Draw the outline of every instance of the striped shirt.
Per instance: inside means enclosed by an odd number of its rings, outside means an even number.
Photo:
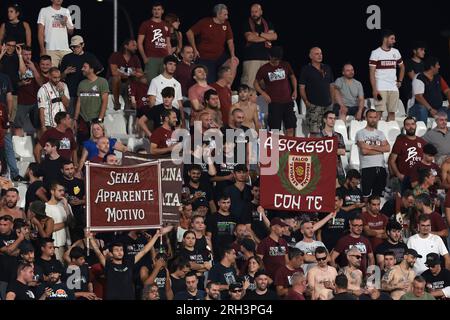
[[[44,109],[44,114],[45,124],[42,124],[48,127],[56,127],[56,122],[55,124],[54,118],[57,113],[62,111],[66,111],[66,109],[61,101],[57,102],[52,102],[53,99],[61,97],[58,91],[55,86],[48,82],[41,87],[38,92],[38,105],[39,109]],[[69,91],[67,85],[63,82],[64,88],[64,95],[70,100],[70,96]]]
[[[392,47],[389,51],[385,51],[380,47],[372,51],[369,61],[369,66],[376,67],[375,75],[377,90],[380,91],[398,91],[396,83],[397,79],[396,70],[397,66],[403,64],[402,58],[400,52],[396,49]]]

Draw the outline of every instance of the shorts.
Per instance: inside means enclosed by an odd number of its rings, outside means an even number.
[[[150,57],[148,61],[145,66],[145,75],[147,79],[149,84],[151,83],[151,80],[163,72],[163,58]]]
[[[25,132],[29,134],[33,134],[36,131],[33,125],[34,122],[36,117],[38,117],[39,116],[34,113],[37,111],[37,105],[18,105],[17,108],[16,116],[14,120],[14,127],[17,128],[22,128]]]
[[[278,129],[276,130],[281,130],[282,122],[284,125],[284,129],[292,129],[296,128],[297,121],[294,110],[294,105],[293,101],[288,103],[270,103],[268,106],[269,113],[268,114],[268,123],[271,130]]]
[[[382,196],[386,186],[387,174],[386,169],[382,167],[372,167],[366,168],[361,169],[361,184],[363,196],[365,199],[373,195],[378,196]]]
[[[319,106],[311,104],[310,107],[306,107],[306,125],[309,132],[310,133],[319,133],[321,130],[323,122],[323,115],[324,115],[326,111],[333,111],[333,105],[325,107],[323,106]]]
[[[399,92],[397,91],[380,91],[380,94],[383,100],[379,100],[375,98],[374,99],[376,112],[383,112],[387,111],[391,113],[395,113],[397,111],[397,107],[399,99]]]

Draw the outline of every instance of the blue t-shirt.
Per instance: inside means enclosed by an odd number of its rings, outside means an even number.
[[[98,149],[95,142],[92,140],[88,140],[83,143],[83,147],[88,151],[88,160],[91,160],[98,155]],[[117,141],[117,139],[113,138],[109,138],[109,142],[110,148],[109,153],[113,153],[114,151],[114,147]]]

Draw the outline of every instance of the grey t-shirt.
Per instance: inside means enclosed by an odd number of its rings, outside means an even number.
[[[346,81],[344,77],[341,77],[335,80],[335,86],[340,92],[345,106],[350,107],[354,107],[359,105],[358,97],[364,97],[364,93],[362,83],[355,79],[353,79],[350,83]]]
[[[357,142],[361,141],[367,143],[365,144],[381,146],[382,142],[386,140],[386,138],[383,132],[377,129],[370,131],[365,128],[360,130],[356,134],[356,138],[355,138]],[[361,151],[359,152],[360,166],[361,169],[375,167],[385,167],[385,163],[384,154],[370,155],[363,155]]]

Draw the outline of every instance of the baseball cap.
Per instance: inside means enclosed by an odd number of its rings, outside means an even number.
[[[229,291],[233,292],[235,291],[243,288],[243,284],[240,282],[235,282],[237,283],[233,283],[229,285]]]
[[[260,276],[263,275],[270,277],[269,273],[268,273],[264,270],[260,270],[256,272],[254,276],[255,279]]]
[[[433,267],[436,265],[440,264],[441,262],[440,256],[436,253],[429,253],[428,255],[427,253],[425,265],[428,267]]]
[[[280,218],[276,217],[277,218],[272,219],[270,225],[271,227],[277,225],[283,227],[289,226],[287,224],[283,222]]]
[[[70,47],[77,46],[83,43],[84,43],[84,39],[80,36],[78,35],[76,35],[71,38]]]
[[[416,258],[422,258],[422,256],[418,254],[416,250],[409,248],[411,249],[407,249],[405,253],[405,255],[411,255],[415,257]]]

